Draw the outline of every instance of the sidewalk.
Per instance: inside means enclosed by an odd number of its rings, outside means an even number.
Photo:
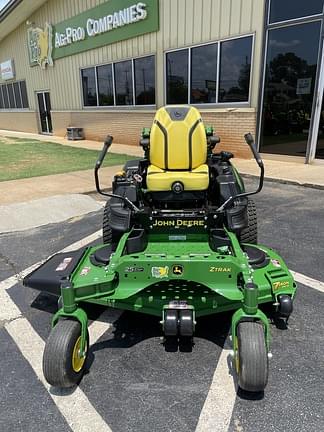
[[[12,203],[28,201],[49,196],[77,193],[85,194],[95,191],[93,170],[87,170],[68,173],[10,181],[0,182],[0,205],[4,205]],[[318,164],[306,165],[300,162],[286,162],[269,159],[264,159],[266,179],[279,182],[296,184],[309,187],[324,189],[324,164]],[[76,141],[69,141],[62,137],[50,136],[26,133],[0,130],[0,135],[7,136],[41,140],[54,142],[66,145],[97,150],[101,150],[102,143],[88,140]],[[254,160],[250,160],[234,158],[233,162],[241,174],[248,176],[259,176],[259,169]],[[133,146],[117,144],[113,144],[110,151],[114,153],[121,153],[136,156],[142,156],[143,152],[140,146]],[[110,187],[113,176],[122,166],[111,167],[103,168],[100,173],[101,183],[103,187]]]

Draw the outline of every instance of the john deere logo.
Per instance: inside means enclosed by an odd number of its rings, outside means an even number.
[[[40,65],[43,70],[48,65],[53,66],[52,53],[52,26],[46,22],[44,29],[37,27],[32,27],[28,29],[28,45],[30,64],[33,65]]]
[[[181,265],[174,265],[172,268],[172,272],[174,275],[181,276],[183,273],[183,266]]]

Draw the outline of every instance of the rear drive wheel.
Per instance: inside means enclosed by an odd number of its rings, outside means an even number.
[[[117,232],[112,229],[110,225],[111,213],[111,208],[110,201],[107,201],[104,209],[103,218],[103,243],[105,244],[118,243],[120,239],[122,234]]]
[[[65,388],[71,387],[78,383],[81,379],[85,370],[86,362],[88,351],[89,338],[87,335],[87,341],[84,354],[80,354],[81,338],[81,326],[79,322],[72,320],[60,320],[51,331],[45,346],[43,357],[43,371],[46,381],[53,386]]]
[[[235,364],[238,377],[238,383],[240,388],[249,392],[258,392],[263,391],[266,386],[268,379],[268,360],[264,329],[262,324],[257,322],[239,322],[237,329],[237,356]]]
[[[247,217],[248,223],[246,227],[241,230],[239,238],[241,243],[246,243],[257,244],[257,214],[255,202],[251,199],[248,200],[247,209]]]

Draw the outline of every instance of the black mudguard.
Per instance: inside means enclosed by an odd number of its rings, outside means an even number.
[[[23,280],[23,284],[24,286],[36,289],[40,291],[45,291],[57,295],[61,295],[61,285],[62,281],[69,279],[69,278],[77,266],[88,248],[85,247],[78,250],[69,252],[55,254],[35,270],[26,276]]]

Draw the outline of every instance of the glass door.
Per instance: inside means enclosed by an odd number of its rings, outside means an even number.
[[[268,37],[262,117],[261,142],[261,151],[265,153],[299,156],[306,156],[308,137],[311,127],[311,116],[312,110],[320,33],[320,20],[308,23],[304,23],[272,29],[268,31]]]
[[[37,92],[37,96],[39,111],[40,122],[41,128],[41,132],[47,134],[52,133],[51,109],[50,96],[49,92]]]
[[[312,116],[311,128],[310,133],[310,145],[307,154],[306,162],[308,163],[312,161],[314,158],[319,159],[324,159],[324,92],[324,40],[323,42],[322,53],[321,58],[317,92],[314,96],[314,106]]]
[[[318,133],[316,147],[315,158],[320,159],[324,159],[324,105],[323,100],[324,102],[323,95],[322,96],[322,102],[320,111],[319,116],[319,120]]]

